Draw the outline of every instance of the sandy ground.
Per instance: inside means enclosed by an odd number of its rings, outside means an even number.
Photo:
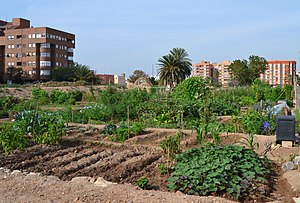
[[[87,179],[82,178],[78,180],[74,179],[71,181],[62,181],[54,176],[42,176],[38,174],[25,174],[18,171],[8,171],[0,168],[0,202],[3,203],[11,202],[15,203],[22,202],[78,202],[126,202],[130,203],[138,202],[157,203],[166,202],[171,203],[175,202],[179,203],[194,202],[200,202],[207,203],[212,202],[219,203],[223,202],[226,203],[233,202],[222,198],[214,197],[202,197],[186,195],[179,193],[171,193],[167,192],[142,190],[130,184],[112,184],[104,187],[96,186],[95,182],[91,182]]]

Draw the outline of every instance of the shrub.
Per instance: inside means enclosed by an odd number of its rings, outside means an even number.
[[[176,164],[169,180],[169,189],[193,195],[211,195],[216,194],[220,195],[225,194],[229,195],[238,200],[243,200],[254,195],[266,195],[268,191],[267,190],[268,181],[267,177],[270,175],[270,171],[268,170],[270,162],[264,158],[259,158],[257,154],[253,151],[243,147],[230,145],[228,146],[221,146],[212,144],[208,144],[200,148],[190,149],[176,156]]]

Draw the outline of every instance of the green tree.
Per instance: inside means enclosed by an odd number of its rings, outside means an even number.
[[[95,75],[93,71],[89,69],[91,68],[90,67],[85,65],[80,64],[75,62],[75,63],[72,64],[71,67],[73,70],[73,76],[72,76],[74,81],[82,80],[87,81],[93,79]]]
[[[65,67],[63,66],[55,67],[52,71],[51,77],[52,75],[52,80],[57,81],[73,81],[73,79],[74,75],[72,65],[71,67],[70,65]]]
[[[149,78],[149,77],[146,73],[141,70],[135,70],[131,76],[129,76],[128,81],[132,83],[133,83],[138,79],[142,77]]]
[[[52,79],[56,81],[77,81],[82,80],[88,82],[88,83],[99,84],[101,83],[101,79],[97,78],[93,70],[90,70],[90,67],[85,65],[80,64],[75,62],[65,67],[55,67],[52,72]]]
[[[21,79],[23,72],[22,68],[18,67],[20,68],[18,68],[14,66],[9,66],[6,70],[7,80],[11,80],[14,83],[21,83],[22,80]]]
[[[192,65],[187,53],[184,48],[173,48],[170,52],[170,54],[165,55],[158,59],[159,65],[158,73],[159,75],[159,80],[160,84],[165,85],[165,86],[170,85],[171,89],[175,85],[180,83],[184,80],[191,75],[191,69],[192,71],[191,65]]]
[[[235,86],[251,85],[254,80],[260,76],[260,74],[265,72],[267,68],[267,61],[265,58],[257,56],[249,56],[249,61],[245,60],[235,60],[229,67],[229,69],[232,75],[232,85]]]

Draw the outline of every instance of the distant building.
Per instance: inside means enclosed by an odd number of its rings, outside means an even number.
[[[273,86],[277,86],[278,85],[283,86],[287,84],[293,84],[295,79],[296,73],[296,61],[284,60],[270,60],[269,62],[268,60],[268,65],[267,69],[264,74],[261,74],[260,77],[261,80]]]
[[[229,87],[229,84],[231,80],[231,75],[229,69],[229,67],[231,63],[231,62],[226,60],[220,63],[215,63],[213,64],[214,68],[218,70],[218,83],[223,87]]]
[[[101,84],[106,85],[110,85],[114,84],[114,75],[104,74],[97,74],[96,77],[100,78],[101,82]]]
[[[121,74],[123,75],[114,75],[114,84],[122,87],[126,87],[126,81],[125,74]]]
[[[67,66],[73,62],[73,50],[75,47],[75,35],[62,31],[46,27],[34,27],[30,26],[30,21],[22,18],[13,18],[12,22],[0,21],[0,82],[6,81],[6,76],[5,72],[8,66],[22,67],[23,73],[23,79],[30,80],[42,80],[46,81],[51,79],[51,72],[55,66]]]
[[[204,78],[211,78],[212,80],[213,76],[213,71],[214,67],[213,64],[212,64],[208,61],[202,61],[199,63],[191,65],[193,66],[192,76],[200,76]]]

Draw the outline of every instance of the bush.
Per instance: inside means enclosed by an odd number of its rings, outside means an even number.
[[[190,149],[176,156],[176,164],[169,180],[169,189],[193,195],[212,195],[216,194],[221,196],[224,194],[231,196],[237,200],[243,200],[251,197],[255,195],[265,195],[269,192],[267,188],[268,182],[270,163],[267,159],[259,157],[254,151],[238,146],[222,146],[209,144],[200,148]]]

